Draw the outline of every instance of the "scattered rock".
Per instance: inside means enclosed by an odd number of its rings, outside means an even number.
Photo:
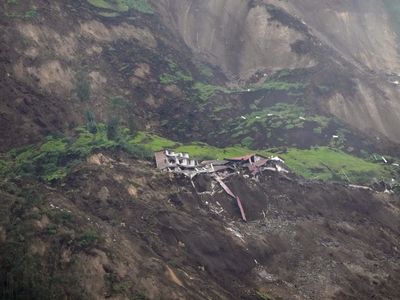
[[[97,195],[99,199],[100,198],[102,201],[106,201],[110,196],[110,193],[107,187],[103,186],[100,190]]]

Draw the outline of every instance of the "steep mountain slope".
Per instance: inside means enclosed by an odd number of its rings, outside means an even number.
[[[163,0],[159,2],[160,10],[168,25],[184,39],[185,43],[198,53],[202,54],[234,75],[243,78],[249,73],[253,73],[260,68],[273,69],[308,67],[318,62],[303,53],[293,53],[290,45],[307,39],[307,31],[331,47],[352,63],[367,67],[372,70],[387,73],[399,71],[397,38],[383,1],[321,1],[317,3],[311,0],[289,1],[204,1],[200,2],[192,1]]]
[[[85,112],[89,112],[102,122],[116,115],[126,125],[154,131],[178,140],[200,140],[213,144],[224,143],[237,144],[247,137],[253,138],[253,147],[328,145],[333,135],[342,135],[349,141],[346,146],[360,150],[387,152],[400,138],[398,128],[399,117],[398,86],[388,80],[396,81],[396,76],[386,77],[398,68],[397,36],[382,1],[357,1],[343,2],[321,1],[314,5],[313,1],[156,1],[151,8],[147,2],[133,1],[136,6],[107,6],[105,1],[78,1],[68,4],[56,1],[50,4],[39,0],[30,4],[17,1],[4,1],[1,20],[2,124],[18,134],[18,139],[7,130],[3,134],[3,150],[33,142],[55,130],[64,132],[84,122]],[[255,132],[241,130],[242,134],[233,131],[242,115],[263,114],[277,103],[293,103],[302,109],[297,115],[321,115],[333,121],[327,125],[314,123],[284,126],[279,121],[265,129],[263,137]],[[263,117],[258,123],[268,123],[268,117]]]
[[[399,149],[400,138],[399,63],[400,6],[393,0],[81,0],[68,1],[6,0],[0,3],[0,265],[0,299],[7,299],[330,299],[399,299],[400,254]],[[226,183],[243,201],[248,223],[241,222],[236,204],[208,176],[199,176],[192,180],[157,171],[152,160],[153,152],[165,148],[186,151],[199,158],[215,159],[242,155],[257,151],[264,155],[282,155],[293,172],[288,176],[268,171],[256,177],[240,172],[227,178]],[[375,188],[353,186],[349,183],[370,185]]]
[[[323,85],[332,87],[337,79],[330,75],[337,67],[354,89],[334,89],[331,94],[318,98],[319,105],[345,122],[364,131],[373,129],[396,141],[400,139],[398,131],[399,109],[399,88],[387,81],[386,75],[393,73],[397,74],[399,70],[398,38],[383,1],[305,1],[189,1],[164,0],[159,3],[165,21],[173,31],[178,33],[192,50],[211,62],[220,66],[233,79],[246,80],[257,72],[268,73],[281,69],[309,68],[316,65],[320,77],[323,72],[327,78]],[[322,67],[329,63],[328,69]]]
[[[127,158],[124,154],[98,153],[88,158],[88,163],[80,164],[62,184],[51,187],[20,181],[15,185],[3,185],[0,228],[1,265],[8,269],[7,278],[0,277],[7,300],[30,295],[37,299],[238,299],[397,299],[399,295],[400,203],[398,198],[388,194],[348,188],[342,185],[300,182],[274,173],[261,175],[259,182],[236,175],[228,179],[227,183],[242,199],[248,222],[242,222],[235,202],[206,177],[198,177],[194,182],[195,189],[188,179],[169,177],[154,170],[152,165]]]

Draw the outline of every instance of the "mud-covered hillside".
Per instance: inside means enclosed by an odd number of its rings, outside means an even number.
[[[397,132],[399,118],[398,87],[388,82],[386,75],[399,73],[398,35],[396,24],[397,18],[394,1],[314,1],[310,0],[300,1],[189,1],[164,0],[159,2],[163,16],[170,28],[181,36],[189,47],[206,59],[220,66],[234,79],[247,79],[257,72],[266,73],[282,69],[307,69],[315,66],[319,69],[328,62],[330,67],[321,72],[327,77],[322,85],[332,87],[338,79],[327,75],[335,68],[339,68],[354,89],[337,89],[328,95],[318,97],[321,105],[342,120],[359,129],[374,129],[396,140],[400,139]]]
[[[400,5],[394,0],[75,0],[2,0],[0,7],[0,299],[245,299],[249,300],[294,299],[399,299],[400,267],[400,154],[400,74],[399,65]],[[178,153],[187,152],[196,159],[214,162],[256,153],[267,162],[270,156],[286,164],[289,174],[265,171],[257,175],[229,166],[231,175],[224,174],[224,183],[242,200],[247,222],[242,221],[236,200],[228,196],[212,176],[198,175],[192,179],[156,169],[153,153],[167,148]]]
[[[88,113],[103,122],[115,117],[129,127],[150,130],[177,140],[198,140],[221,146],[244,143],[257,148],[281,146],[303,147],[329,144],[333,135],[340,135],[349,142],[346,146],[360,150],[387,152],[399,139],[399,109],[397,79],[398,56],[396,3],[389,1],[350,1],[344,2],[320,1],[316,4],[312,1],[188,1],[99,1],[47,2],[38,0],[27,2],[17,0],[3,2],[1,16],[1,90],[3,150],[35,142],[53,132],[66,132],[86,122]],[[267,117],[277,110],[278,120]],[[242,117],[253,120],[250,125],[244,124]],[[275,104],[295,104],[284,109]],[[306,122],[299,122],[299,117],[306,117]]]
[[[261,175],[258,181],[238,175],[227,178],[226,183],[242,200],[248,222],[243,224],[235,200],[230,197],[208,177],[196,177],[192,186],[189,179],[168,176],[155,170],[152,164],[132,160],[122,153],[112,154],[105,152],[91,155],[86,162],[79,165],[63,183],[52,187],[30,181],[2,184],[0,234],[0,265],[8,270],[6,278],[1,277],[3,297],[9,299],[284,299],[399,299],[400,203],[398,197],[385,193],[347,187],[343,185],[301,182],[272,172]]]

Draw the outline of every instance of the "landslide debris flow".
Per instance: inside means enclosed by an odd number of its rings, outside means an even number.
[[[229,177],[225,182],[233,192],[241,198],[249,222],[242,222],[236,202],[206,176],[197,176],[194,180],[195,189],[189,179],[157,171],[153,164],[133,160],[123,154],[97,153],[79,166],[62,184],[51,187],[27,181],[2,187],[1,247],[2,270],[3,295],[12,297],[16,292],[41,294],[43,285],[31,285],[38,280],[46,286],[50,281],[49,292],[53,297],[94,298],[149,299],[266,299],[365,299],[372,297],[379,299],[395,299],[399,297],[400,202],[397,196],[343,185],[301,181],[265,170],[258,180],[240,174]],[[40,200],[28,195],[36,192],[41,194]],[[12,263],[8,260],[13,257],[22,259]],[[23,276],[27,281],[19,281],[17,276]],[[34,268],[36,259],[43,262]],[[25,252],[18,252],[23,245]],[[34,187],[35,191],[27,192]]]
[[[223,181],[232,194],[240,198],[247,222],[243,222],[237,201],[207,176],[198,176],[193,180],[158,171],[151,162],[138,160],[165,147],[193,153],[211,159],[233,153],[244,154],[251,150],[284,155],[289,165],[304,177],[324,180],[367,181],[388,180],[394,187],[399,174],[400,108],[399,96],[398,5],[395,0],[283,0],[81,0],[77,1],[7,0],[0,4],[0,233],[0,299],[239,299],[243,300],[288,299],[400,299],[400,197],[383,187],[375,190],[361,186],[306,180],[265,170],[257,177],[239,171]]]

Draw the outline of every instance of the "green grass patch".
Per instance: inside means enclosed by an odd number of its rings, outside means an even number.
[[[391,172],[383,165],[369,162],[360,158],[347,154],[341,151],[326,147],[319,147],[309,150],[289,149],[287,153],[281,155],[293,172],[308,179],[337,180],[348,181],[358,183],[364,183],[369,182],[374,178],[378,180],[391,178]]]
[[[157,151],[170,148],[175,148],[177,147],[181,144],[170,140],[153,134],[142,132],[138,132],[133,138],[128,141],[128,143],[135,145],[142,145],[151,150],[152,151]]]
[[[19,149],[12,150],[0,157],[0,176],[11,178],[20,177],[37,177],[45,181],[50,182],[62,179],[67,176],[71,169],[78,163],[96,150],[103,149],[122,149],[136,157],[142,159],[148,159],[152,158],[152,153],[151,149],[141,147],[139,141],[135,141],[127,128],[118,128],[116,139],[110,140],[107,136],[107,127],[103,124],[98,124],[96,134],[90,133],[86,127],[79,127],[76,129],[77,133],[77,137],[73,139],[68,139],[64,137],[48,137],[46,141],[39,145],[33,145]]]
[[[189,82],[193,81],[193,79],[190,75],[186,74],[181,71],[176,71],[174,74],[164,73],[160,76],[160,83],[165,85],[176,84],[174,83],[185,82]]]
[[[367,161],[363,159],[350,155],[338,150],[327,147],[319,147],[308,150],[303,150],[290,148],[284,153],[278,154],[285,160],[287,165],[294,173],[307,179],[347,181],[354,183],[370,183],[373,179],[382,180],[387,180],[391,179],[393,175],[390,169],[384,165]],[[190,144],[181,144],[149,133],[139,132],[131,142],[135,144],[139,144],[154,151],[166,149],[171,149],[176,151],[189,153],[193,157],[199,159],[220,159],[240,156],[256,152],[262,155],[267,156],[273,155],[275,151],[266,149],[262,150],[252,150],[244,146],[234,146],[223,148],[214,147],[204,143],[198,142],[194,142]]]
[[[201,101],[204,102],[211,98],[215,94],[217,90],[221,90],[216,86],[199,82],[196,82],[194,85],[194,90]]]
[[[222,148],[215,147],[201,142],[193,142],[189,144],[183,144],[146,132],[139,132],[132,136],[127,128],[118,128],[118,136],[112,140],[108,140],[106,124],[98,124],[96,133],[92,134],[84,127],[77,128],[77,137],[73,139],[49,137],[44,143],[10,151],[0,156],[0,176],[12,178],[23,176],[31,176],[38,177],[45,181],[54,181],[64,178],[74,166],[96,150],[101,149],[121,149],[140,159],[151,159],[154,152],[168,148],[180,152],[187,152],[193,157],[199,159],[220,159],[239,156],[255,152],[268,157],[277,151],[272,149],[252,150],[247,147],[253,140],[244,138],[241,145]],[[369,183],[374,179],[388,181],[396,176],[388,166],[368,161],[345,153],[339,150],[327,147],[319,147],[308,150],[303,150],[291,148],[279,155],[283,158],[290,169],[296,174],[305,178],[310,179],[348,181],[355,183]]]
[[[237,119],[227,123],[223,129],[232,132],[232,137],[241,137],[245,138],[255,129],[267,132],[279,129],[292,130],[299,128],[303,128],[305,124],[311,124],[314,128],[314,134],[321,134],[328,126],[332,120],[329,118],[324,116],[312,114],[306,111],[304,107],[294,104],[278,103],[270,107],[265,108],[259,111],[255,111],[245,116],[246,119]]]
[[[114,18],[119,16],[121,15],[117,12],[99,12],[98,15],[108,18]]]
[[[193,79],[191,75],[187,73],[178,66],[175,62],[170,59],[167,59],[166,62],[168,71],[161,74],[160,78],[160,83],[166,85],[191,82],[193,81]]]
[[[150,4],[147,0],[87,0],[91,5],[97,8],[114,11],[117,12],[121,13],[122,12],[126,12],[132,9],[138,11],[142,13],[152,14],[153,10]]]
[[[208,100],[218,92],[224,94],[244,93],[248,92],[265,91],[283,91],[291,93],[296,93],[296,95],[302,95],[302,90],[307,86],[303,83],[293,83],[284,81],[276,80],[269,80],[262,84],[243,87],[229,87],[217,86],[200,82],[196,82],[193,87],[194,91],[200,99],[204,102]]]

